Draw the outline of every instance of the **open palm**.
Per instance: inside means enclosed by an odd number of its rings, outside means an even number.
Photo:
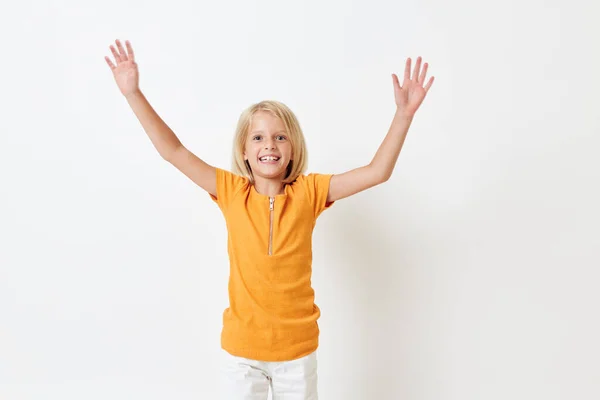
[[[434,80],[433,75],[424,87],[428,66],[425,62],[421,71],[421,65],[422,59],[418,56],[411,78],[411,59],[408,58],[405,65],[404,80],[401,87],[398,78],[396,74],[392,74],[394,89],[395,102],[399,110],[410,116],[414,116],[424,99]]]
[[[129,41],[126,41],[127,52],[123,47],[120,41],[116,40],[117,51],[113,45],[109,47],[115,59],[116,66],[109,57],[105,57],[106,62],[112,71],[116,82],[122,94],[126,96],[137,91],[139,88],[139,74],[137,64],[135,63],[135,59],[133,49]]]

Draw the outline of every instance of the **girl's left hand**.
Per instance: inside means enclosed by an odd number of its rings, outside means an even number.
[[[395,102],[399,110],[410,117],[414,116],[424,99],[434,80],[433,75],[424,87],[428,65],[426,62],[421,71],[421,65],[422,59],[418,56],[411,79],[411,58],[407,59],[405,68],[404,79],[402,86],[400,86],[398,78],[396,74],[392,74],[394,89]]]

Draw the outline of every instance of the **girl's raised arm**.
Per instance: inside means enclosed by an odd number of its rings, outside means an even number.
[[[209,193],[216,196],[216,173],[215,168],[206,163],[184,147],[177,137],[151,106],[139,88],[139,74],[133,49],[129,41],[125,41],[127,52],[123,47],[120,41],[116,40],[117,49],[111,44],[110,49],[115,59],[116,66],[109,57],[104,57],[112,72],[119,89],[132,109],[160,156],[173,165],[190,179]]]
[[[396,107],[396,112],[387,134],[371,162],[367,165],[354,169],[338,175],[333,175],[330,181],[327,202],[335,201],[352,195],[384,182],[390,178],[414,116],[424,99],[435,78],[431,77],[424,86],[428,67],[427,63],[421,68],[421,57],[418,58],[411,78],[411,58],[407,59],[405,67],[403,83],[401,87],[398,78],[395,74],[392,75]]]

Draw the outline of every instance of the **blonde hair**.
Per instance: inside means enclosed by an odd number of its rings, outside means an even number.
[[[272,100],[265,100],[250,106],[242,112],[239,118],[233,142],[233,156],[232,169],[234,173],[248,178],[254,184],[254,179],[252,171],[246,160],[244,160],[244,149],[251,124],[253,116],[260,111],[267,112],[281,120],[284,125],[292,147],[292,156],[287,168],[287,172],[283,182],[290,183],[294,181],[297,177],[305,172],[307,165],[307,149],[303,133],[297,118],[293,112],[284,104],[280,102]]]

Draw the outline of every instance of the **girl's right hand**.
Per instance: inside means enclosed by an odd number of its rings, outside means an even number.
[[[116,67],[109,57],[105,56],[105,60],[111,69],[116,82],[121,92],[125,97],[138,91],[139,91],[139,76],[137,64],[135,62],[134,53],[131,45],[129,41],[126,41],[127,53],[119,40],[115,41],[118,51],[111,44],[110,48],[117,64]]]

